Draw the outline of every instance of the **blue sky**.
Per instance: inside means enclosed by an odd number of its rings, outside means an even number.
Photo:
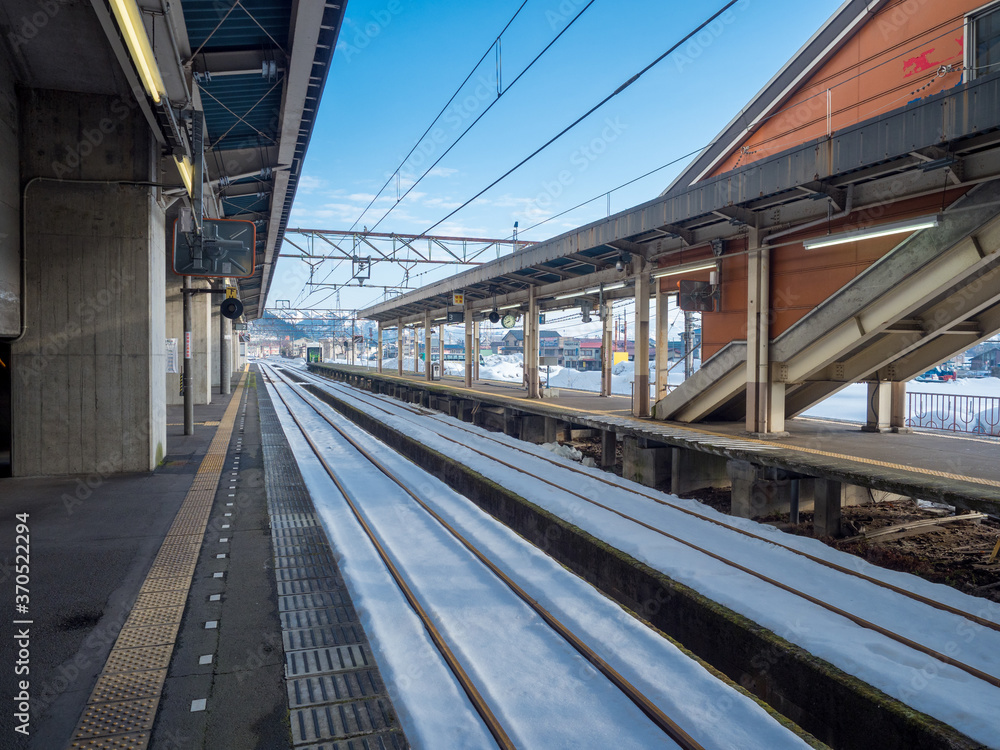
[[[512,83],[534,57],[586,6],[588,0],[529,0],[501,39],[501,79],[504,93],[485,116],[400,203],[395,179],[363,218],[362,210],[403,161],[404,157],[524,0],[464,1],[350,0],[288,227],[339,229],[372,227],[392,208],[376,231],[421,234],[608,95],[722,6],[723,2],[642,2],[638,0],[596,0],[519,81]],[[707,31],[686,44],[524,166],[433,230],[432,234],[507,238],[518,220],[521,240],[543,240],[608,215],[607,191],[706,145],[840,5],[840,0],[742,0]],[[404,192],[497,96],[497,64],[494,50],[488,55],[414,156],[400,170],[400,191]],[[310,269],[301,260],[280,260],[268,300],[304,300],[303,305],[334,306],[324,292],[302,295]],[[610,195],[612,214],[657,196],[693,156]],[[362,308],[383,299],[377,290],[351,287],[341,290],[342,307]],[[402,269],[385,263],[372,269],[371,284],[397,284],[404,278]],[[350,274],[350,266],[316,268],[316,280],[344,281]],[[600,199],[527,232],[526,227],[596,196]],[[417,279],[418,285],[458,272],[461,268],[438,267]]]

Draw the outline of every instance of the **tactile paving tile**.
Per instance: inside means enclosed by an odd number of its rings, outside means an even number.
[[[152,697],[158,696],[167,671],[167,669],[152,670],[111,674],[101,674],[89,699],[90,703],[127,700],[132,699]]]
[[[179,623],[142,627],[123,628],[115,644],[116,649],[127,649],[138,648],[153,645],[172,644],[176,638],[176,634],[179,628]]]
[[[157,697],[107,703],[90,704],[86,708],[74,735],[74,739],[147,730],[151,729],[159,699]]]
[[[68,747],[72,750],[141,750],[148,746],[149,732],[142,732],[81,739],[74,739]]]
[[[141,593],[133,606],[134,609],[140,609],[158,607],[171,607],[184,606],[187,598],[187,589],[183,590],[170,590],[146,593]]]
[[[148,577],[139,591],[141,595],[153,592],[184,591],[185,601],[187,593],[190,586],[191,580],[189,577],[179,576],[166,576],[153,578]]]
[[[161,625],[171,623],[180,623],[183,615],[184,605],[171,607],[159,607],[140,609],[134,607],[123,627],[130,628],[154,625]]]
[[[134,648],[116,648],[112,650],[104,667],[104,673],[118,673],[160,669],[164,669],[168,666],[172,652],[173,643]]]
[[[197,560],[195,559],[188,562],[183,561],[154,563],[147,574],[147,578],[180,577],[187,577],[188,581],[193,574]]]

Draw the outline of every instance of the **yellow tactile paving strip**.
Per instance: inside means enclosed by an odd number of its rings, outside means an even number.
[[[986,478],[951,473],[915,466],[884,461],[858,456],[827,451],[775,441],[739,436],[738,440],[775,447],[790,451],[800,452],[891,469],[994,487],[1000,487],[1000,481]],[[597,415],[613,415],[619,418],[627,419],[646,426],[649,421],[618,413],[617,412],[581,409],[560,404],[558,408],[564,411],[571,411],[592,416]],[[671,422],[671,428],[722,439],[735,439],[734,435],[696,428]],[[448,383],[447,387],[453,390],[501,397],[501,395],[455,385]],[[518,396],[503,394],[501,398],[538,404],[539,400]],[[414,383],[411,379],[381,372],[378,377],[388,378],[401,382]]]
[[[141,588],[140,593],[112,649],[70,741],[69,748],[144,750],[147,746],[194,572],[242,397],[246,376],[244,372],[188,492],[165,538]]]

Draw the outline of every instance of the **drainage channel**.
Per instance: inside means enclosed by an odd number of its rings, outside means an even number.
[[[364,747],[404,750],[410,747],[395,718],[395,712],[324,531],[265,388],[259,388],[258,394],[266,486],[285,660],[285,671],[293,744],[297,750],[346,750],[364,739]]]

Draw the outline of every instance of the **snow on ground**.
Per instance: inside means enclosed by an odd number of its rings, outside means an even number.
[[[860,422],[866,422],[867,400],[867,384],[855,382],[805,412],[802,416]],[[968,396],[1000,397],[1000,378],[969,378],[946,382],[907,382],[907,392]],[[601,373],[597,371],[584,371],[558,366],[542,366],[539,371],[543,387],[571,389],[599,393],[601,388]],[[480,369],[481,380],[518,384],[523,383],[523,358],[522,354],[506,355],[484,354]],[[631,395],[635,377],[634,362],[620,362],[612,368],[612,394]],[[1000,434],[1000,404],[978,404],[978,431],[982,434]],[[668,381],[672,387],[684,382],[683,363],[677,365],[669,372]],[[445,362],[445,374],[459,377],[464,375],[464,362]],[[383,369],[388,372],[396,371],[397,359],[393,357],[383,359]],[[650,366],[651,397],[655,386],[655,366]],[[414,362],[408,357],[404,362],[407,373]],[[374,367],[375,361],[371,360],[358,365]],[[423,362],[418,362],[418,372],[423,372]],[[977,419],[971,419],[969,426],[975,428]],[[695,361],[695,368],[699,367],[701,362]],[[331,361],[347,363],[344,359]],[[925,419],[933,416],[927,412]]]
[[[953,726],[989,746],[999,748],[994,715],[1000,691],[954,667],[940,663],[843,618],[833,618],[810,603],[757,580],[734,575],[731,568],[597,507],[590,506],[554,487],[542,487],[527,477],[428,431],[419,436],[430,448],[442,451],[590,533],[758,623],[889,694]],[[572,480],[575,490],[691,542],[755,568],[769,576],[845,608],[991,674],[1000,674],[1000,636],[953,614],[935,610],[862,581],[814,565],[761,541],[720,533],[717,528],[602,483],[592,484],[577,473]],[[883,570],[813,539],[782,536],[782,543],[963,609],[995,622],[1000,621],[1000,606],[906,574]],[[748,520],[726,517],[693,502],[666,495],[664,499],[764,537],[780,532]],[[419,419],[403,411],[391,417],[380,413],[378,418],[412,435],[419,430]],[[476,446],[478,429],[464,424],[458,436],[463,446]],[[548,464],[534,466],[531,458],[520,454],[512,460],[529,470],[552,472]],[[502,454],[493,441],[477,446],[494,456]],[[610,481],[648,493],[650,489],[613,477]],[[508,437],[489,432],[488,439],[508,443]],[[450,418],[435,418],[439,426],[451,423]]]

